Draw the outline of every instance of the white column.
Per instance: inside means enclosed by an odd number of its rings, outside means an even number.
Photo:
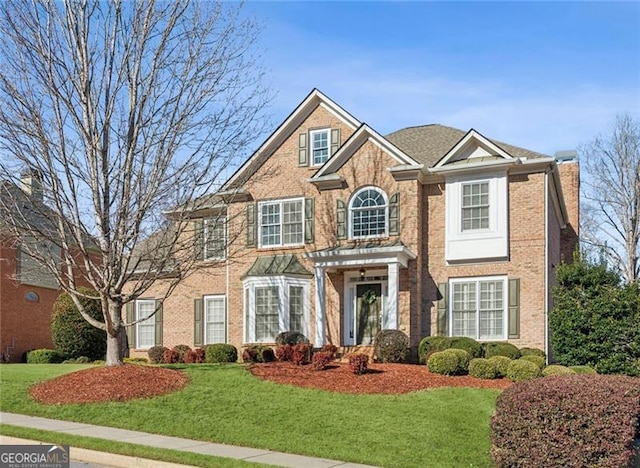
[[[387,319],[386,328],[391,329],[398,329],[399,322],[398,319],[398,303],[399,281],[399,263],[388,263],[388,300],[389,302],[387,310]]]
[[[317,347],[322,347],[325,343],[326,318],[325,301],[325,267],[315,267],[315,313],[316,321],[315,319],[316,328],[314,346]]]

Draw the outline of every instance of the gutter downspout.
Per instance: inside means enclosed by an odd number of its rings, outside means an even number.
[[[545,238],[544,245],[544,321],[544,345],[546,357],[546,362],[548,365],[549,359],[549,231],[548,219],[549,215],[549,195],[548,191],[549,187],[548,183],[549,173],[549,169],[545,170],[544,187],[544,234]]]

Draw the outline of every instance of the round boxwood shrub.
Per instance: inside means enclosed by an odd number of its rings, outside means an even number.
[[[469,375],[477,378],[486,379],[495,379],[498,375],[495,363],[488,359],[484,358],[475,358],[470,360],[469,365]]]
[[[153,363],[158,364],[162,362],[164,353],[167,349],[166,347],[162,346],[152,346],[148,351],[148,356],[151,363]]]
[[[544,358],[538,355],[534,355],[530,354],[532,355],[525,355],[520,358],[522,360],[526,360],[535,364],[541,369],[543,369],[544,368],[546,363]]]
[[[520,351],[516,346],[510,343],[504,342],[487,342],[482,345],[484,350],[484,357],[489,358],[496,356],[504,356],[514,360],[519,358],[521,356]]]
[[[430,372],[446,375],[462,375],[468,373],[469,359],[469,353],[463,350],[457,349],[449,349],[442,351],[433,353],[427,360],[427,365]]]
[[[501,378],[506,377],[508,368],[513,360],[507,357],[503,356],[494,356],[488,359],[494,364],[496,371],[497,377]]]
[[[570,366],[569,368],[573,370],[577,374],[597,374],[597,371],[593,368],[589,366],[584,365],[578,366]]]
[[[205,347],[205,363],[232,363],[238,361],[238,353],[236,348],[232,345],[228,344],[219,343],[217,344],[210,344]]]
[[[407,335],[400,330],[390,329],[385,329],[378,332],[374,339],[375,357],[384,363],[393,363],[404,362],[408,353],[409,339]]]
[[[535,348],[523,347],[524,348],[520,348],[520,352],[521,356],[531,355],[538,356],[545,358],[546,358],[546,353],[543,351],[539,349]]]
[[[299,332],[293,331],[286,331],[280,333],[276,336],[275,343],[278,345],[283,345],[288,344],[293,346],[297,344],[302,343],[308,344],[309,340],[305,336],[305,335]]]
[[[447,348],[466,350],[469,354],[471,359],[483,357],[483,352],[482,345],[474,339],[467,337],[451,337]]]
[[[575,371],[565,366],[559,365],[549,365],[542,370],[542,376],[561,375],[576,374]]]
[[[98,359],[104,359],[106,351],[106,332],[91,325],[81,315],[71,297],[68,293],[62,293],[56,300],[53,305],[51,326],[52,340],[55,347],[59,352],[68,358],[76,358],[82,356],[86,356],[93,360]],[[80,301],[88,315],[102,323],[103,318],[100,300],[81,296]],[[92,289],[81,287],[77,291],[83,295],[96,297],[97,293]]]
[[[519,360],[513,360],[509,365],[506,376],[508,379],[514,382],[519,382],[532,379],[540,376],[540,368],[535,364],[529,361],[525,360],[517,359]]]
[[[449,345],[451,340],[449,337],[441,336],[429,336],[424,338],[420,341],[418,350],[419,356],[419,362],[422,364],[426,363],[429,356],[435,352],[442,351],[449,348]]]
[[[59,352],[60,351],[49,349],[35,349],[27,353],[27,364],[41,364],[62,363],[65,359],[64,355]]]

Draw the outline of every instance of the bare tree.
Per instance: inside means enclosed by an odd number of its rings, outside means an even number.
[[[60,287],[70,294],[86,321],[107,331],[107,365],[121,365],[126,347],[126,323],[122,306],[143,294],[154,282],[164,285],[164,298],[198,265],[194,251],[193,211],[223,207],[235,194],[221,195],[213,199],[203,194],[215,192],[265,126],[261,114],[268,101],[259,56],[254,52],[259,31],[254,21],[245,18],[241,5],[221,2],[67,0],[63,2],[16,0],[0,3],[0,163],[4,228],[28,255],[55,277]],[[102,303],[104,322],[92,319],[82,308],[78,286],[87,282],[97,291]],[[26,170],[28,183],[20,190],[18,175]]]
[[[586,176],[584,182],[584,220],[582,232],[583,241],[610,263],[612,267],[618,269],[628,282],[636,282],[640,275],[640,122],[627,114],[618,116],[610,134],[596,138],[582,149],[585,158]]]

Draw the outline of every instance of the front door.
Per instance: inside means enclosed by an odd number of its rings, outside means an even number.
[[[356,332],[356,345],[371,345],[377,333],[380,329],[381,323],[382,297],[382,286],[379,282],[372,284],[358,284],[356,288],[356,322],[355,326]]]

